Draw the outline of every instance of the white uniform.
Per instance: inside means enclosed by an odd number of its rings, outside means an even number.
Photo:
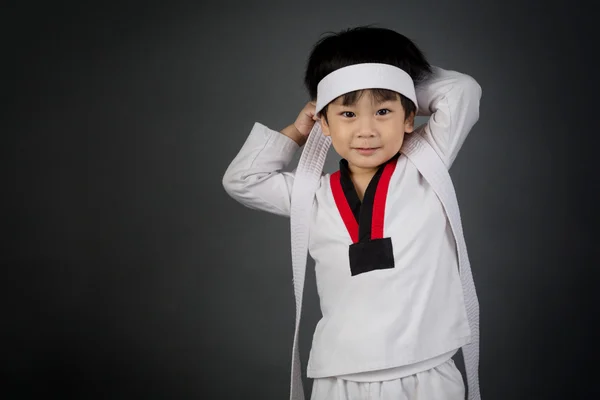
[[[307,372],[308,377],[316,378],[312,399],[344,398],[341,393],[356,393],[351,398],[374,398],[400,398],[439,399],[462,399],[465,391],[451,357],[461,347],[470,341],[470,332],[458,270],[457,251],[453,234],[443,207],[434,191],[415,166],[401,153],[382,167],[367,190],[362,204],[357,198],[346,170],[344,159],[340,163],[340,171],[322,176],[313,207],[310,228],[309,253],[315,261],[317,286],[323,316],[316,327]],[[244,145],[225,173],[223,184],[229,194],[247,207],[289,217],[294,172],[282,172],[298,149],[297,144],[282,134],[256,122]],[[434,76],[417,90],[420,115],[432,115],[428,122],[415,130],[430,143],[447,168],[451,166],[468,133],[478,118],[481,89],[475,80],[465,74],[434,68]],[[435,394],[437,390],[445,393],[444,397]],[[371,397],[360,397],[368,391]]]

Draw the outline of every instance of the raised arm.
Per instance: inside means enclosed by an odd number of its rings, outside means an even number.
[[[479,118],[479,108],[482,91],[480,85],[471,76],[454,71],[447,70],[437,67],[433,67],[433,73],[431,77],[416,88],[417,99],[419,106],[419,116],[430,116],[429,120],[417,129],[432,145],[449,170],[453,163],[468,134]]]
[[[259,123],[255,123],[249,136],[239,152],[227,169],[222,180],[225,191],[234,199],[248,208],[264,211],[283,216],[290,216],[291,195],[294,179],[294,172],[286,172],[282,171],[291,161],[296,151],[305,143],[314,123],[314,103],[308,103],[302,110],[295,122],[279,132],[271,129]]]
[[[259,123],[255,123],[249,135],[244,144],[225,172],[222,181],[225,191],[234,199],[248,208],[264,211],[283,216],[289,216],[291,194],[294,178],[294,172],[281,172],[291,161],[300,145],[286,135],[270,129]]]

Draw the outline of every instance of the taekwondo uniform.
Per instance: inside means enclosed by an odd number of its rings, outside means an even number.
[[[478,308],[455,196],[448,172],[470,130],[478,119],[481,89],[478,83],[468,75],[435,67],[432,77],[416,89],[419,115],[430,116],[428,122],[406,135],[401,151],[378,170],[368,186],[361,203],[350,178],[347,161],[342,159],[337,172],[321,174],[315,187],[314,197],[309,212],[308,252],[315,261],[315,274],[322,316],[315,329],[306,375],[314,379],[312,400],[347,398],[449,400],[464,398],[464,384],[452,358],[459,348],[470,345],[476,333],[478,346]],[[281,172],[291,161],[299,147],[292,139],[259,123],[255,123],[246,141],[224,175],[223,185],[229,195],[245,206],[283,216],[292,214],[292,195],[297,172]],[[477,373],[478,348],[473,348],[473,361],[466,358],[470,399],[479,397]],[[298,375],[299,360],[294,361],[296,388],[292,387],[292,398],[304,398]],[[297,309],[296,336],[299,322],[299,309]]]

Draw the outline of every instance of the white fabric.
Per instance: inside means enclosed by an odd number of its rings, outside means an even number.
[[[465,390],[462,377],[453,360],[449,361],[431,369],[399,379],[374,382],[353,382],[334,377],[314,379],[311,400],[438,400],[464,400]]]
[[[385,208],[383,236],[391,239],[395,268],[372,271],[354,276],[350,274],[349,247],[352,241],[333,199],[329,173],[324,175],[316,192],[309,218],[310,234],[308,252],[315,262],[315,274],[322,316],[315,329],[307,369],[308,378],[338,376],[353,380],[381,380],[390,375],[405,376],[431,368],[447,360],[436,359],[468,343],[471,335],[461,286],[456,245],[444,208],[435,191],[405,154],[400,155],[390,179]]]
[[[398,367],[387,368],[370,371],[365,371],[353,374],[340,375],[339,378],[346,380],[357,382],[374,382],[392,380],[409,376],[420,372],[425,371],[440,365],[450,360],[457,353],[458,349],[456,349],[428,359],[423,361],[409,364]]]
[[[479,304],[471,269],[464,237],[460,213],[456,195],[450,176],[441,159],[437,157],[429,143],[418,134],[408,136],[404,143],[403,151],[419,170],[436,192],[445,209],[455,237],[458,255],[462,287],[465,301],[466,310],[471,331],[471,342],[462,348],[466,371],[470,400],[480,400],[480,396],[478,371],[479,363]]]
[[[296,320],[294,337],[293,341],[291,399],[304,400],[304,396],[301,377],[301,368],[299,352],[299,331],[308,247],[309,233],[309,227],[308,223],[311,213],[314,195],[319,183],[326,156],[331,143],[331,138],[323,135],[319,123],[315,123],[304,150],[300,158],[297,170],[302,172],[295,176],[292,190],[290,219],[291,223],[293,281],[296,303]]]
[[[405,96],[411,100],[418,109],[418,103],[413,80],[408,73],[401,69],[391,65],[375,63],[363,63],[349,66],[335,70],[320,81],[317,87],[317,96],[316,113],[318,114],[325,106],[338,97],[344,94],[357,90],[373,88],[393,90]]]

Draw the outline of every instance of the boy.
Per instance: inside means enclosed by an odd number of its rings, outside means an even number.
[[[370,27],[351,29],[324,38],[315,45],[307,64],[305,82],[311,98],[294,123],[278,133],[256,122],[246,142],[225,173],[223,184],[228,194],[247,207],[291,217],[293,262],[297,312],[293,354],[291,399],[303,399],[297,342],[307,248],[315,262],[316,278],[322,314],[315,331],[306,375],[314,380],[311,399],[378,399],[463,400],[466,387],[451,357],[463,346],[470,399],[479,399],[478,375],[478,306],[465,247],[456,198],[447,172],[479,115],[480,85],[467,75],[430,66],[421,51],[407,38],[391,30]],[[323,161],[330,143],[341,157],[339,172],[322,174]],[[298,148],[305,145],[297,171],[282,172]],[[414,115],[430,116],[427,123],[414,129]]]

